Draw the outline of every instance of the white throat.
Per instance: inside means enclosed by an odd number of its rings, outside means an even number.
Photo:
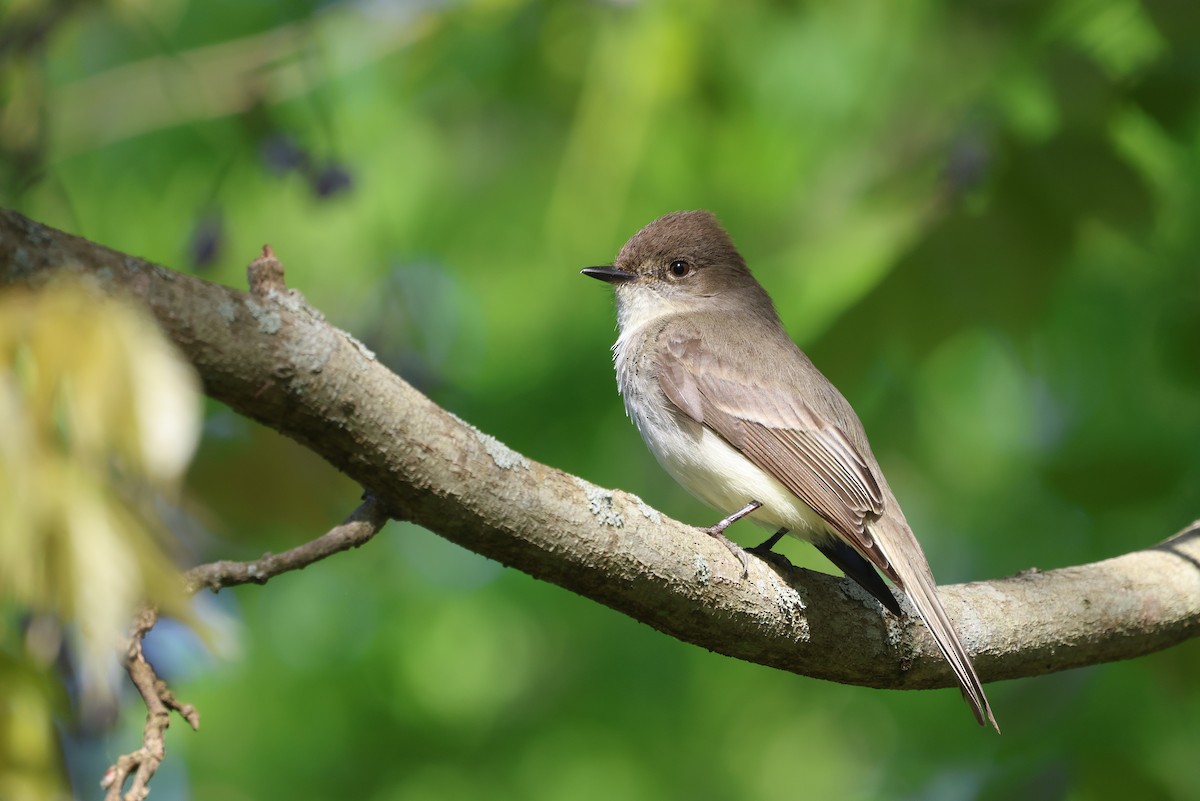
[[[620,386],[623,382],[619,379],[625,373],[624,364],[630,353],[630,343],[637,341],[644,327],[662,318],[685,311],[687,307],[683,303],[664,296],[652,289],[644,287],[628,286],[617,288],[616,296],[617,316],[619,335],[612,348]],[[620,389],[624,395],[627,388],[622,385]]]

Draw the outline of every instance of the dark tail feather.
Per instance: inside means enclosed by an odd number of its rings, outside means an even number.
[[[951,666],[961,686],[964,697],[971,707],[979,724],[985,726],[989,724],[999,733],[999,729],[977,674],[968,655],[939,599],[931,576],[921,573],[906,583],[904,589],[933,635],[940,650]]]
[[[888,586],[868,561],[850,546],[840,539],[830,538],[823,542],[816,543],[816,547],[836,566],[847,576],[864,588],[895,616],[901,617],[901,607]]]
[[[890,560],[898,584],[912,602],[919,615],[930,631],[940,651],[951,667],[978,723],[985,726],[989,724],[1000,732],[980,681],[969,656],[939,598],[934,580],[922,550],[901,517],[899,520],[887,519],[878,521],[877,543],[888,542],[891,546],[884,555]],[[896,547],[906,541],[907,547]]]

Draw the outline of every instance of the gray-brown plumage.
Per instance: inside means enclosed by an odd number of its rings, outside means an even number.
[[[613,267],[589,268],[583,272],[615,285],[620,333],[614,350],[618,381],[629,414],[657,459],[686,489],[726,515],[756,501],[761,504],[749,517],[813,542],[842,569],[898,615],[899,606],[871,566],[907,594],[951,666],[978,721],[996,725],[980,681],[938,597],[928,563],[874,457],[861,424],[848,402],[788,337],[769,297],[751,274],[730,239],[710,213],[699,211],[670,214],[645,226],[622,248]]]

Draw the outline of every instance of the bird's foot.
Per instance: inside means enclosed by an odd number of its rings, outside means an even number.
[[[728,538],[724,532],[729,526],[760,508],[762,504],[756,500],[752,500],[740,510],[724,518],[714,525],[703,529],[706,533],[722,542],[739,560],[742,566],[742,579],[748,578],[749,563],[746,551]]]
[[[753,548],[748,549],[749,552],[754,554],[760,558],[764,559],[773,554],[773,548],[788,531],[786,528],[782,528],[766,540]]]
[[[749,571],[749,563],[746,551],[737,544],[728,538],[724,533],[713,526],[702,530],[723,543],[729,550],[732,554],[738,558],[741,564],[742,570],[741,578],[744,579],[748,577]]]
[[[771,550],[788,531],[785,527],[781,529],[757,546],[747,549],[747,552],[766,562],[774,564],[778,568],[791,569],[795,566],[781,553]]]

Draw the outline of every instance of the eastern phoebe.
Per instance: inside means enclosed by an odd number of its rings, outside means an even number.
[[[723,529],[744,515],[780,531],[756,550],[763,554],[786,532],[808,540],[898,617],[902,609],[876,569],[907,594],[953,670],[978,721],[998,728],[978,677],[937,594],[929,565],[872,453],[862,425],[847,401],[789,338],[766,291],[756,281],[725,231],[708,211],[670,213],[642,228],[620,251],[614,265],[585,268],[583,274],[606,281],[615,287],[619,335],[613,349],[618,385],[628,412],[650,450],[667,472],[696,497],[730,517],[707,530],[730,545],[746,569],[746,554],[724,538]]]

